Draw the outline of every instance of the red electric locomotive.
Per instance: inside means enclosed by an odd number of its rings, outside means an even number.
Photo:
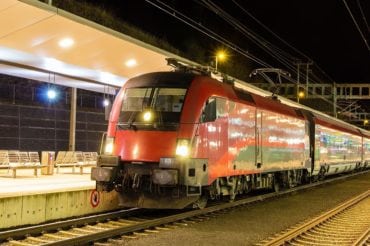
[[[226,196],[233,200],[237,194],[249,192],[254,189],[290,187],[309,181],[313,177],[322,177],[326,175],[355,169],[364,166],[362,147],[362,135],[357,129],[306,110],[294,108],[281,103],[275,99],[259,96],[238,88],[226,81],[223,83],[210,77],[207,71],[196,69],[192,72],[187,71],[189,68],[177,63],[183,71],[149,73],[128,80],[117,96],[112,108],[107,135],[104,144],[104,153],[98,157],[98,167],[92,169],[92,179],[97,181],[97,190],[108,191],[115,189],[119,193],[120,205],[127,207],[166,208],[203,207],[207,200]]]

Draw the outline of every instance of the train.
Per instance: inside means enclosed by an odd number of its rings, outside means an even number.
[[[102,152],[98,157],[97,167],[92,168],[91,178],[96,181],[96,190],[109,192],[115,190],[118,194],[120,206],[131,207],[165,209],[204,208],[209,200],[225,199],[232,202],[238,195],[261,189],[271,189],[276,191],[323,179],[327,176],[367,169],[370,159],[370,132],[310,109],[291,106],[283,103],[276,97],[258,95],[235,85],[231,79],[216,79],[208,69],[185,65],[172,59],[171,65],[175,67],[174,71],[148,73],[129,79],[118,93],[112,106],[107,132],[102,142]]]

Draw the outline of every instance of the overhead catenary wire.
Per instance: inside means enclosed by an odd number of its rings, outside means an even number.
[[[200,1],[196,1],[197,3],[201,3],[207,8],[219,16],[229,24],[253,42],[259,47],[266,52],[286,67],[294,71],[295,69],[293,64],[294,57],[277,47],[272,44],[255,33],[237,20],[213,2],[205,0]]]
[[[180,20],[186,24],[205,34],[213,39],[222,43],[226,46],[230,47],[234,50],[243,55],[247,53],[247,57],[252,57],[252,60],[265,67],[271,67],[271,65],[254,56],[249,52],[241,49],[230,41],[224,38],[203,25],[199,24],[189,17],[176,10],[172,7],[166,4],[159,0],[156,0],[157,4],[152,1],[147,0],[147,2],[158,8],[163,11]],[[289,61],[283,59],[278,57],[279,60],[288,67],[290,67],[291,71],[295,71],[295,67],[289,63]],[[268,41],[263,41],[265,47],[271,50],[273,45],[267,42]],[[277,53],[287,53],[275,47]],[[291,61],[295,58],[291,56]]]
[[[370,47],[365,37],[356,20],[353,15],[353,14],[348,5],[346,1],[347,0],[342,0],[346,8],[349,13],[349,14],[352,19],[352,21],[353,21],[365,44],[369,52],[370,52]]]
[[[208,28],[206,26],[195,21],[191,18],[183,14],[171,6],[165,3],[160,0],[146,0],[146,2],[188,25],[227,47],[248,58],[262,66],[268,67],[272,67],[271,65],[257,57],[253,55],[249,52],[239,47],[232,42]],[[284,51],[255,34],[250,30],[242,25],[239,26],[239,22],[234,22],[236,24],[237,24],[235,29],[243,33],[244,31],[244,35],[249,34],[253,38],[254,42],[258,43],[258,46],[266,51],[288,68],[295,71],[294,61],[298,60],[293,56]],[[233,23],[233,20],[226,12],[221,9],[217,9],[217,5],[213,5],[213,4],[206,0],[201,0],[202,3],[209,4],[210,8],[215,8],[212,11],[222,15],[224,20],[229,23]],[[335,82],[319,67],[317,68],[332,81]],[[309,88],[311,92],[314,96],[316,93],[313,88]],[[323,97],[322,99],[334,105],[334,103]],[[307,77],[309,82],[315,82],[312,78]],[[311,62],[313,59],[307,59]],[[306,74],[300,73],[302,76]],[[311,77],[314,73],[310,73]],[[319,78],[315,75],[315,79]],[[198,1],[195,2],[199,3]],[[308,77],[308,70],[307,75]]]
[[[361,14],[363,20],[366,26],[368,34],[369,32],[370,34],[370,28],[367,21],[366,17],[361,6],[360,1],[361,0],[357,0],[357,4]]]
[[[201,24],[200,24],[184,14],[165,3],[159,0],[146,0],[148,3],[174,17],[197,30],[228,47],[252,60],[265,67],[272,67],[271,65],[253,55],[249,52],[242,49],[230,41]],[[252,34],[258,42],[259,46],[271,53],[272,52],[278,61],[279,61],[286,67],[295,72],[295,67],[293,64],[293,60],[297,60],[293,56],[289,55],[284,51],[274,46],[265,40],[259,41],[262,39],[257,35],[251,32],[251,36]],[[239,25],[239,31],[245,30],[245,27]],[[301,76],[304,76],[303,72]]]
[[[202,0],[201,2],[212,11],[223,18],[232,25],[235,25],[239,27],[238,30],[243,31],[243,29],[239,26],[242,25],[231,16],[227,14],[224,10],[213,3],[209,0]],[[271,55],[280,61],[284,60],[290,62],[286,60],[291,59],[293,56],[285,52],[280,56],[286,55],[285,59],[280,57],[279,58],[280,54],[278,54],[281,49],[271,44],[271,48],[267,47],[270,43],[261,37],[254,33],[251,38],[256,42],[260,42],[268,48],[267,52],[271,50]],[[312,64],[312,59],[307,56],[292,46],[277,35],[259,21],[253,15],[253,19],[262,26],[269,31],[273,33],[273,35],[290,47],[305,58]],[[322,82],[318,76],[313,73],[308,74],[309,71],[306,71],[307,78],[306,83],[314,82],[314,81],[318,82]],[[328,78],[333,84],[335,81],[323,71],[320,67],[316,65],[320,72]],[[307,94],[309,91],[313,95],[317,94],[314,88],[307,89]],[[293,70],[295,69],[291,64],[282,62],[285,66]],[[327,90],[323,94],[331,94],[332,92],[329,88],[323,87]],[[335,104],[324,97],[322,97],[323,100],[331,104]],[[245,27],[247,31],[244,33],[248,35],[253,32],[249,30]],[[236,5],[242,8],[243,7],[239,5],[233,0],[232,0]],[[300,76],[305,74],[299,73]]]
[[[262,27],[269,32],[279,40],[287,46],[303,57],[309,61],[312,59],[305,54],[297,49],[282,38],[277,34],[274,32],[260,21],[253,15],[237,2],[238,1],[232,0],[233,3],[246,14]]]
[[[263,28],[269,32],[275,37],[287,46],[303,57],[308,61],[312,61],[312,59],[301,51],[296,48],[282,38],[268,27],[260,21],[235,0],[232,0],[233,3],[240,9],[257,23]],[[315,65],[315,66],[329,81],[334,82],[336,81],[330,77],[316,62]],[[320,81],[320,79],[316,78],[316,80]],[[360,0],[356,0],[358,1]]]
[[[271,65],[250,53],[250,52],[243,49],[226,39],[209,29],[201,25],[185,15],[176,10],[175,9],[159,0],[158,0],[147,0],[145,1],[154,6],[168,14],[176,18],[186,24],[201,32],[211,38],[221,43],[227,47],[259,64],[266,67],[270,67]],[[158,2],[154,4],[154,1]]]
[[[205,0],[200,1],[194,1],[201,4],[219,16],[227,22],[233,27],[235,28],[248,38],[250,39],[258,46],[278,61],[283,65],[284,65],[286,69],[290,70],[290,72],[299,74],[304,78],[305,74],[296,70],[295,63],[298,59],[277,47],[247,28],[247,27],[238,21],[221,8],[215,4],[211,1]],[[313,59],[308,59],[310,64]]]
[[[215,13],[221,16],[229,23],[233,26],[237,26],[239,31],[244,32],[246,36],[250,35],[252,41],[256,42],[260,47],[263,46],[264,50],[270,54],[273,57],[279,61],[288,69],[293,73],[299,73],[296,71],[295,62],[299,59],[277,47],[247,28],[246,26],[241,24],[230,15],[226,14],[224,10],[208,0],[202,0],[205,6]],[[313,63],[311,58],[301,52],[279,37],[279,38],[298,53],[300,53],[308,62],[306,63]],[[333,84],[334,80],[329,76],[316,64],[316,66],[324,76],[326,76]],[[314,79],[309,78],[309,82],[310,81],[322,82],[320,81],[322,80],[317,77]],[[269,30],[269,29],[254,17],[257,22],[262,25]],[[306,75],[302,72],[299,72],[300,76],[304,77]],[[274,35],[278,35],[274,33]],[[232,2],[236,3],[235,1]]]

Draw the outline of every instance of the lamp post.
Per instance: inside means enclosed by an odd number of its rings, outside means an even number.
[[[306,96],[305,95],[304,91],[299,88],[298,90],[297,97],[297,102],[300,103],[300,99],[302,99]]]
[[[220,61],[224,61],[226,57],[226,55],[224,51],[221,51],[217,52],[217,53],[215,57],[215,69],[216,73],[218,69],[218,62]]]

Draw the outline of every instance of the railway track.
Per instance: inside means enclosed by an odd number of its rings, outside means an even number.
[[[95,242],[95,245],[111,245],[123,243],[126,240],[135,237],[144,236],[150,233],[155,233],[173,228],[203,221],[216,216],[220,213],[225,213],[229,209],[246,205],[303,190],[311,188],[324,184],[348,178],[362,173],[350,174],[352,175],[343,176],[317,183],[313,183],[276,193],[271,193],[245,198],[229,203],[218,204],[201,210],[179,211],[173,210],[161,211],[155,210],[155,212],[149,210],[135,209],[96,216],[91,216],[84,218],[52,223],[48,224],[0,232],[0,239],[1,245],[17,245],[21,246],[40,245],[86,245]]]
[[[295,245],[293,246],[308,245],[370,245],[370,190],[369,190],[341,204],[335,208],[309,221],[297,225],[293,228],[286,231],[279,235],[277,235],[268,241],[262,242],[257,245]]]

